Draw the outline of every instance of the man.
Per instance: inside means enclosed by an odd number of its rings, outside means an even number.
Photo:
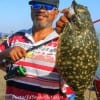
[[[17,32],[11,36],[7,38],[7,40],[3,42],[0,46],[0,52],[1,50],[0,57],[0,61],[5,65],[6,65],[7,72],[7,76],[5,78],[7,79],[6,100],[69,100],[68,97],[72,92],[72,94],[74,93],[71,89],[64,81],[59,74],[57,70],[54,66],[55,66],[55,57],[57,45],[58,37],[59,37],[57,33],[55,31],[52,26],[52,24],[59,12],[58,9],[59,4],[59,0],[33,0],[29,2],[29,3],[31,7],[31,16],[33,23],[33,25],[31,29],[27,30],[24,32]],[[59,24],[56,30],[60,32],[61,29],[59,29]],[[19,75],[20,70],[23,74]],[[23,66],[25,70],[25,74],[23,71]],[[69,93],[65,91],[70,90]],[[4,59],[8,57],[8,60]],[[34,49],[31,48],[34,47]]]

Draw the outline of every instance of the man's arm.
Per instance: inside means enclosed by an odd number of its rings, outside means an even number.
[[[17,61],[23,57],[25,57],[26,53],[26,52],[27,51],[22,48],[18,46],[16,46],[5,50],[0,53],[0,64],[2,64],[6,62],[4,61],[8,58],[11,58],[9,59],[13,61],[13,62]]]
[[[0,69],[4,70],[5,72],[5,60],[4,62],[5,58],[9,57],[8,56],[8,50],[6,50],[0,53]]]
[[[69,10],[69,9],[66,8],[62,10],[61,13],[63,14],[56,23],[56,28],[55,29],[58,34],[62,32],[64,28],[66,22],[67,23],[68,22],[72,15],[71,14]]]
[[[7,49],[1,52],[0,53],[0,62],[4,59],[9,57],[9,51],[11,50]]]

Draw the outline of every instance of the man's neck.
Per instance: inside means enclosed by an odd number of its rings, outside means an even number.
[[[44,38],[50,34],[53,30],[53,28],[52,27],[48,27],[43,29],[38,29],[34,31],[32,36],[33,36],[34,41],[37,42],[44,39]]]

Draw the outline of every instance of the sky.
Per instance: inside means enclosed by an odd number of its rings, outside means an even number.
[[[0,0],[0,13],[1,11],[0,16],[0,32],[8,33],[12,33],[22,29],[27,29],[31,27],[32,25],[32,23],[30,15],[30,6],[28,4],[29,0]],[[78,4],[79,3],[85,6],[87,6],[89,11],[91,15],[91,17],[93,21],[99,19],[100,19],[100,0],[76,0]],[[62,9],[70,7],[72,0],[60,0],[60,4],[59,8],[60,12]],[[98,33],[100,33],[100,22],[95,24],[94,23],[95,28]],[[58,16],[58,20],[59,18],[61,14]],[[57,18],[55,21],[56,23]]]

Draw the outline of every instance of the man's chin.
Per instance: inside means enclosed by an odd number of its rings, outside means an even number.
[[[47,27],[49,25],[42,23],[40,25],[40,22],[37,26],[36,24],[37,28],[42,29]]]

